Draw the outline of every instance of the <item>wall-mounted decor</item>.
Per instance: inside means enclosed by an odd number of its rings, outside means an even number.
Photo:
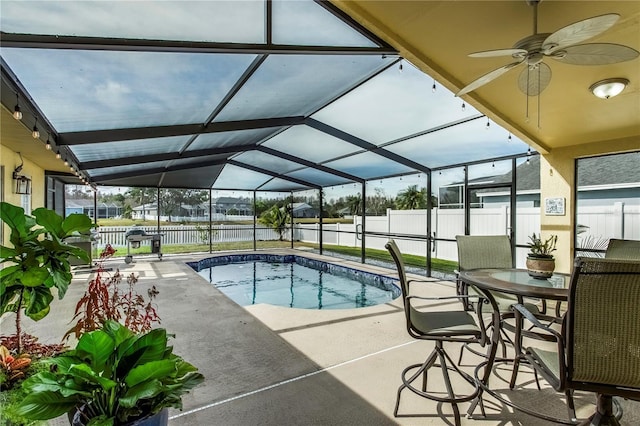
[[[545,215],[565,215],[565,199],[560,197],[556,198],[545,198],[545,206],[544,204],[545,211]]]

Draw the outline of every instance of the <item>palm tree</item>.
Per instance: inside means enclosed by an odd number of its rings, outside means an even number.
[[[275,205],[266,211],[260,216],[259,220],[262,224],[271,228],[278,233],[280,241],[283,241],[284,233],[286,230],[287,224],[290,219],[288,212],[284,208],[280,209]]]
[[[356,194],[358,195],[351,195],[346,197],[346,205],[349,209],[351,214],[355,216],[356,215],[361,211],[362,199],[360,194]]]
[[[427,200],[426,188],[418,189],[417,185],[410,185],[404,190],[399,192],[396,200],[396,204],[398,208],[402,210],[406,210],[421,209],[426,208]]]

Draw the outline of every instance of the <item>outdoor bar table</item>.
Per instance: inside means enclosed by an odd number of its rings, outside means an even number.
[[[460,272],[459,278],[466,283],[475,287],[485,295],[493,307],[493,331],[486,361],[482,362],[476,370],[476,376],[482,391],[486,391],[500,401],[516,409],[539,418],[557,423],[574,424],[571,420],[554,418],[542,413],[515,404],[492,391],[489,386],[489,380],[496,357],[501,320],[498,306],[491,292],[509,293],[517,296],[519,303],[522,303],[524,297],[541,299],[553,301],[566,301],[569,295],[570,275],[554,273],[549,279],[536,279],[530,276],[526,269],[479,269]],[[517,311],[513,313],[516,321],[515,326],[516,337],[514,343],[516,354],[514,361],[514,372],[521,357],[521,337],[522,317]],[[481,393],[472,404],[468,411],[467,416],[471,416],[482,397]],[[515,375],[511,379],[510,388],[514,385]],[[479,371],[484,365],[484,370],[480,378]]]

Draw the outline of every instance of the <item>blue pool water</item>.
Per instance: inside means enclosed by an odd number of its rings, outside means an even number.
[[[310,309],[341,309],[366,307],[388,302],[399,296],[400,291],[391,278],[299,256],[287,255],[282,256],[259,254],[214,257],[197,262],[188,263],[191,267],[235,302],[243,306],[262,303],[287,307]]]

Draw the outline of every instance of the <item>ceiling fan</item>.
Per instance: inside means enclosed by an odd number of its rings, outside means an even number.
[[[518,88],[528,96],[537,96],[547,87],[551,79],[551,68],[543,61],[547,58],[574,65],[600,65],[617,63],[635,59],[640,53],[632,48],[621,44],[604,43],[576,44],[601,34],[614,25],[621,15],[613,13],[597,16],[576,22],[551,33],[537,33],[537,10],[540,0],[526,0],[527,4],[533,7],[533,34],[519,41],[511,48],[483,51],[469,54],[468,57],[479,58],[506,56],[511,56],[515,61],[494,70],[478,78],[459,91],[455,96],[460,96],[472,91],[492,81],[521,64],[525,63],[526,67],[521,73],[518,79]]]

